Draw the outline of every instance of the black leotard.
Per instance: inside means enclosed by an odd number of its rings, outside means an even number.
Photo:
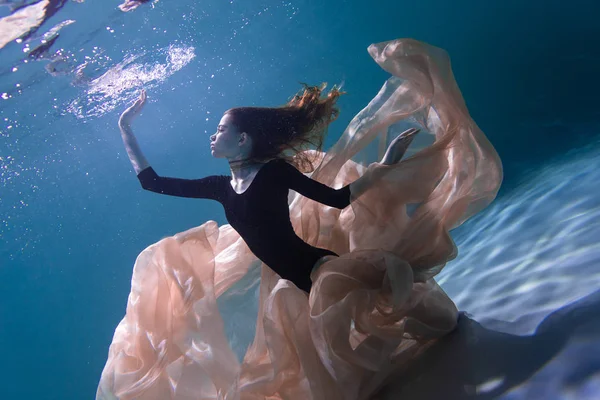
[[[242,194],[236,193],[230,184],[231,176],[211,176],[200,179],[186,179],[159,177],[151,166],[137,174],[143,188],[155,192],[174,196],[211,199],[219,202],[223,205],[228,222],[241,236],[255,255],[283,278],[287,279],[295,283],[297,287],[308,292],[311,286],[310,273],[315,262],[323,256],[336,254],[329,250],[313,247],[306,243],[295,234],[290,219],[288,204],[288,194],[290,189],[323,204],[342,209],[350,204],[350,190],[348,185],[338,190],[331,188],[307,177],[290,164],[283,160],[272,160],[261,167],[248,189]]]

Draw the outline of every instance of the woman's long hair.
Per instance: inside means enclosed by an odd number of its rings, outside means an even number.
[[[335,85],[323,99],[321,96],[327,84],[319,86],[306,86],[285,105],[273,108],[261,107],[242,107],[229,109],[225,114],[229,114],[233,119],[233,123],[240,131],[248,134],[252,139],[252,151],[249,158],[254,161],[264,161],[275,158],[284,158],[291,162],[302,172],[310,172],[315,168],[313,155],[318,153],[304,151],[310,149],[321,151],[327,129],[329,124],[337,118],[339,111],[336,105],[336,101],[342,93]]]

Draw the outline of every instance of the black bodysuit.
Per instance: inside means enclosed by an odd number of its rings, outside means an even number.
[[[307,197],[326,205],[342,209],[350,204],[350,192],[349,185],[339,189],[333,189],[307,177],[290,164],[283,160],[272,160],[261,167],[248,189],[242,194],[237,194],[230,184],[231,176],[211,176],[196,180],[162,177],[158,176],[151,166],[138,173],[138,177],[144,189],[159,193],[181,197],[202,198],[216,200],[223,205],[228,222],[240,235],[256,256],[283,278],[293,282],[301,289],[309,292],[311,287],[310,272],[316,261],[324,256],[337,254],[329,250],[313,247],[306,243],[295,234],[290,219],[288,204],[288,194],[291,189]]]

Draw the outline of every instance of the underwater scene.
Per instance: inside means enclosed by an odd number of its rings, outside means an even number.
[[[0,0],[0,348],[0,400],[309,399],[545,399],[600,399],[600,150],[600,2],[589,0],[392,1],[218,0]],[[329,104],[322,145],[313,161],[314,168],[301,173],[269,160],[247,180],[235,178],[256,164],[235,164],[244,139],[255,156],[261,133],[246,135],[234,108],[249,107],[302,109],[311,101]],[[275,199],[283,181],[289,196],[290,227],[304,242],[287,243],[279,232]],[[205,184],[202,177],[213,177],[226,186],[194,194],[184,188]],[[311,290],[291,278],[301,269]],[[274,147],[274,133],[265,127],[265,143]],[[312,187],[307,176],[337,190]],[[267,120],[250,110],[255,126]],[[392,163],[383,162],[394,151],[401,152]],[[335,194],[335,202],[314,192]],[[162,175],[186,179],[163,182]]]

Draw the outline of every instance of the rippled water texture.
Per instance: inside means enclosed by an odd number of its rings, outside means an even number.
[[[597,349],[600,342],[600,323],[596,320],[600,309],[600,253],[597,239],[600,235],[600,199],[594,186],[600,175],[596,167],[600,158],[600,151],[595,147],[543,168],[527,177],[513,192],[498,201],[486,211],[455,232],[461,255],[439,275],[438,281],[460,308],[467,311],[461,316],[457,331],[429,349],[413,367],[382,392],[381,399],[412,398],[440,399],[497,398],[509,400],[550,399],[596,399],[600,388]]]

